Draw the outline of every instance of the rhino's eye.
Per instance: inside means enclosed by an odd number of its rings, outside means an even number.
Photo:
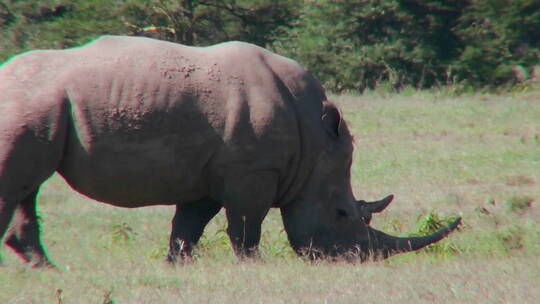
[[[348,214],[346,210],[342,209],[336,209],[336,216],[338,220],[343,220],[347,218],[348,216]]]

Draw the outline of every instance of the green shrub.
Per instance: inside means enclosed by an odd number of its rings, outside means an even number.
[[[436,212],[431,212],[425,216],[420,216],[417,223],[417,231],[408,236],[422,236],[431,234],[436,232],[442,228],[448,226],[452,222],[456,220],[456,217],[451,217],[441,218]],[[460,249],[454,244],[447,240],[445,240],[436,243],[425,248],[418,252],[427,252],[440,254],[445,255],[452,255],[460,252]]]
[[[111,227],[112,233],[112,240],[116,243],[127,243],[133,241],[137,234],[132,227],[127,224],[127,223],[124,222],[120,224],[115,224]]]

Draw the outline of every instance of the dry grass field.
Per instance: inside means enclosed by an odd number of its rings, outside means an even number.
[[[402,235],[423,231],[428,225],[458,215],[463,217],[463,227],[437,246],[421,252],[397,256],[385,261],[352,265],[339,262],[309,263],[295,256],[289,248],[278,211],[273,209],[264,223],[261,262],[238,263],[234,257],[224,230],[227,226],[222,213],[209,224],[199,247],[194,264],[173,268],[164,263],[174,207],[152,207],[129,210],[96,203],[76,194],[56,175],[42,187],[39,198],[44,243],[59,270],[33,270],[22,264],[12,252],[4,248],[5,265],[0,268],[0,303],[489,303],[540,303],[540,91],[506,93],[501,95],[475,94],[456,96],[447,91],[421,92],[404,90],[400,95],[372,92],[360,96],[342,95],[332,97],[340,106],[355,137],[355,155],[353,169],[353,185],[358,199],[377,199],[394,192],[396,200],[384,213],[374,216],[372,226],[390,233]]]

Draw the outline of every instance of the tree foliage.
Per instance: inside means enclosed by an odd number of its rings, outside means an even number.
[[[0,61],[10,55],[26,50],[40,48],[65,48],[79,45],[102,34],[116,34],[122,33],[122,24],[116,17],[114,13],[121,1],[94,0],[90,1],[81,0],[59,1],[0,0]]]
[[[525,80],[530,77],[531,67],[539,64],[540,54],[540,1],[534,0],[475,0],[467,7],[454,30],[461,40],[461,51],[449,68],[454,77],[461,81],[465,81],[471,84],[485,84],[498,85],[503,83],[521,81]]]
[[[386,83],[397,89],[408,86],[421,88],[449,84],[463,83],[473,86],[491,86],[527,80],[530,71],[539,61],[540,2],[533,0],[468,0],[321,0],[311,2],[303,7],[296,26],[275,44],[278,50],[298,59],[310,68],[333,90],[362,90]]]
[[[12,55],[28,49],[45,48],[64,48],[80,45],[103,34],[117,34],[147,36],[192,45],[207,45],[229,40],[242,40],[270,48],[296,59],[313,71],[330,90],[363,90],[385,84],[397,89],[409,86],[421,88],[450,84],[462,84],[479,87],[525,82],[533,77],[532,71],[540,62],[540,1],[534,0],[208,0],[0,0],[0,62]]]
[[[433,37],[452,36],[448,31],[448,25],[443,14],[447,12],[442,8],[424,5],[413,10],[406,6],[400,0],[373,0],[343,1],[324,0],[320,1],[312,1],[311,5],[305,6],[300,15],[298,26],[290,32],[290,37],[286,37],[279,46],[292,57],[298,58],[308,66],[312,67],[315,73],[334,90],[372,88],[385,81],[397,88],[407,85],[424,86],[432,86],[442,72],[440,64],[455,48],[450,40],[443,40],[450,46],[444,47],[434,43]]]
[[[148,1],[132,0],[126,2],[121,13],[123,19],[131,30],[131,34],[140,35],[147,35],[190,45],[205,45],[228,40],[242,40],[264,46],[270,43],[278,36],[284,35],[286,29],[295,17],[295,10],[299,5],[301,1],[272,1],[268,0],[248,1],[224,0],[152,0]]]

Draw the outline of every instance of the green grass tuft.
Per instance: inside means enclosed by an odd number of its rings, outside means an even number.
[[[517,196],[513,196],[508,199],[506,203],[506,207],[508,211],[513,212],[521,212],[531,207],[532,207],[533,202],[536,201],[532,197],[524,195],[525,196],[521,195]]]
[[[430,212],[425,216],[419,216],[417,224],[417,231],[408,235],[410,236],[422,236],[432,234],[454,222],[458,218],[453,216],[444,218],[434,212]],[[444,240],[428,246],[420,251],[432,253],[440,255],[451,255],[458,254],[460,251],[458,247],[448,240]]]

